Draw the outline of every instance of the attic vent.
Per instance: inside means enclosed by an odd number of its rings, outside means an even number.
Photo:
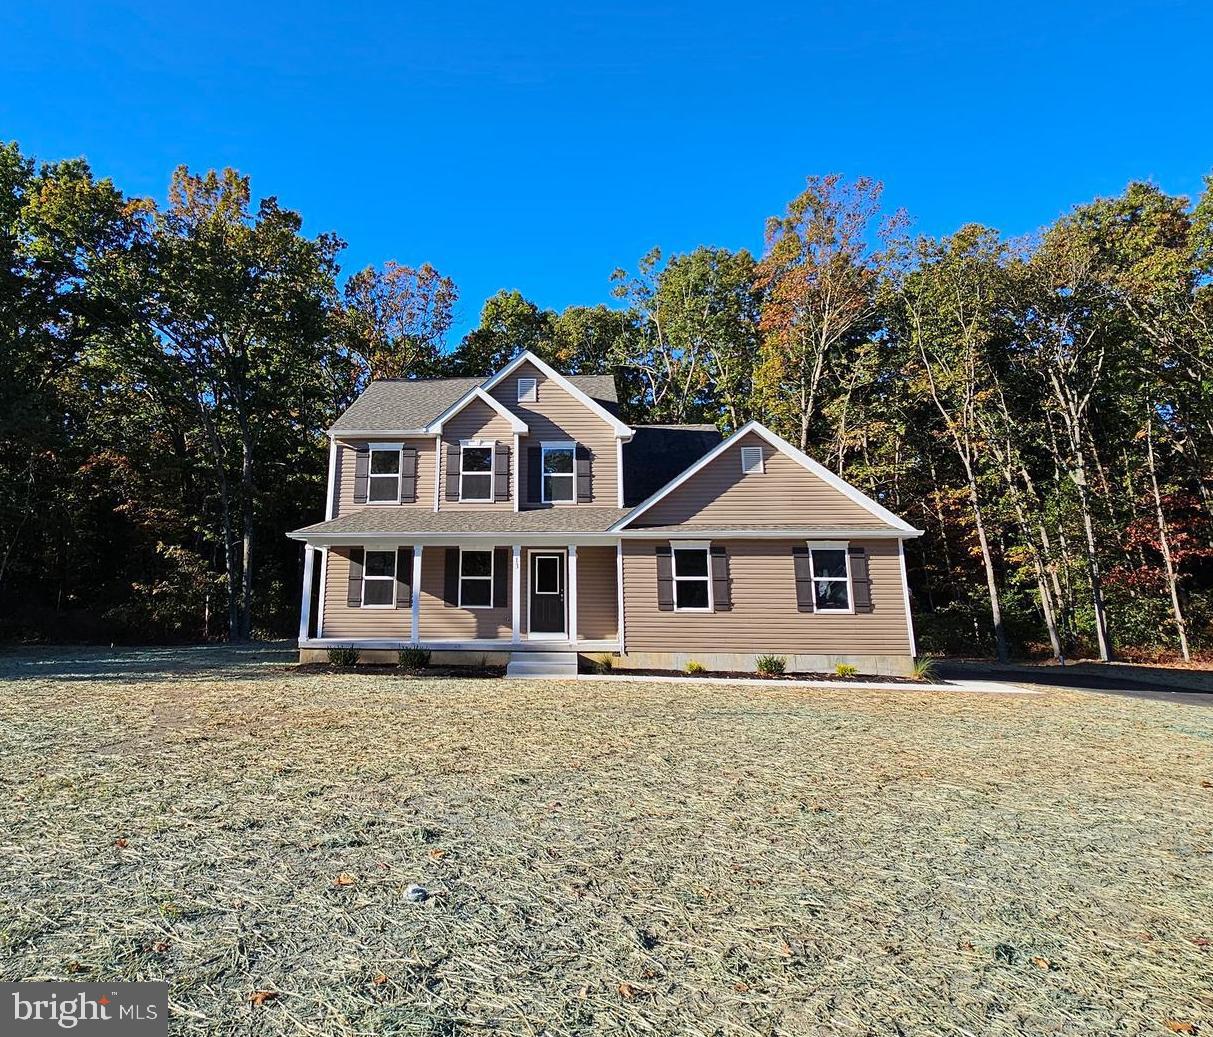
[[[741,466],[743,474],[760,474],[764,473],[763,454],[761,447],[753,446],[740,448],[741,460]]]
[[[537,380],[534,378],[519,378],[517,384],[517,398],[518,402],[536,402],[537,396]]]

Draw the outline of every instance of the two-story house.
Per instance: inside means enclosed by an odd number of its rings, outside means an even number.
[[[785,655],[790,670],[823,670],[848,661],[866,672],[907,673],[915,653],[902,543],[920,532],[755,421],[723,440],[713,426],[629,426],[620,420],[614,383],[610,376],[563,376],[531,353],[524,353],[490,378],[374,381],[331,427],[326,520],[289,534],[306,545],[300,639],[301,660],[322,659],[328,647],[356,645],[364,661],[394,661],[397,649],[418,644],[446,662],[470,658],[510,664],[510,672],[575,672],[577,653],[613,653],[620,668],[680,668],[693,658],[711,669],[752,670],[759,654]]]

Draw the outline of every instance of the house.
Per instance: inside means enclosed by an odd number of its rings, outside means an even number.
[[[758,423],[751,422],[723,440],[713,426],[631,426],[620,420],[614,383],[610,376],[563,376],[534,354],[524,353],[488,379],[375,380],[331,427],[326,519],[289,534],[306,545],[300,639],[301,660],[323,660],[329,647],[356,645],[364,661],[394,661],[398,648],[420,644],[440,660],[509,661],[511,672],[575,672],[577,653],[612,653],[619,668],[679,668],[693,658],[710,669],[752,670],[759,654],[784,655],[790,670],[823,670],[845,661],[865,672],[906,673],[915,654],[903,545],[920,532]]]

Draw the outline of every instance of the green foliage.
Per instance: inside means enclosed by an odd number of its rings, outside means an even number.
[[[357,648],[349,646],[330,647],[328,654],[329,665],[345,667],[355,666],[360,658],[360,652]]]
[[[858,673],[858,668],[852,664],[842,663],[838,663],[834,668],[834,674],[839,677],[844,678],[855,677]]]
[[[688,660],[684,668],[685,672],[689,675],[697,675],[706,672],[706,667],[701,663],[696,660]]]
[[[761,655],[756,660],[756,669],[759,674],[771,676],[775,676],[784,674],[786,669],[786,657],[771,655]]]
[[[917,679],[926,682],[934,682],[938,677],[936,660],[930,657],[924,656],[919,656],[914,659],[912,670],[912,675]]]
[[[398,665],[403,669],[411,671],[420,671],[430,666],[431,652],[416,646],[409,646],[398,651]]]
[[[588,659],[588,669],[590,673],[602,675],[611,673],[613,671],[614,661],[612,656],[608,654],[602,654]]]

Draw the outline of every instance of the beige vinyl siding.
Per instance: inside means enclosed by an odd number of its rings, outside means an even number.
[[[469,439],[491,440],[508,446],[513,454],[514,434],[508,421],[480,399],[475,399],[444,424],[443,433],[442,453],[439,459],[439,510],[459,511],[464,510],[513,510],[512,497],[507,501],[477,502],[448,501],[446,493],[446,459],[448,446]],[[511,455],[511,465],[515,461]],[[513,481],[511,476],[511,494]]]
[[[512,635],[512,609],[508,590],[505,608],[467,609],[446,606],[443,602],[446,547],[426,545],[423,551],[419,622],[420,640],[461,640],[499,638],[508,641]]]
[[[578,548],[578,596],[578,638],[591,640],[616,639],[618,632],[617,614],[618,610],[616,548],[603,546],[587,546]]]
[[[713,613],[663,612],[658,609],[655,546],[668,540],[624,540],[625,634],[628,652],[712,652],[850,655],[906,655],[910,653],[897,540],[851,540],[852,546],[862,546],[868,552],[874,611],[861,614],[802,613],[797,610],[792,548],[800,540],[712,540],[727,547],[730,569],[733,610]]]
[[[846,526],[855,522],[872,524],[876,517],[753,432],[732,444],[720,455],[640,516],[632,527],[690,522],[728,529],[730,522],[747,524],[755,522]],[[763,474],[742,475],[740,450],[741,446],[759,446],[765,455]]]
[[[388,442],[392,440],[354,440],[338,442],[335,485],[337,498],[333,518],[367,507],[417,507],[433,509],[434,451],[434,437],[414,437],[400,441],[417,449],[417,463],[416,500],[402,505],[378,505],[356,504],[353,498],[357,446],[369,442]]]
[[[325,580],[322,635],[326,638],[348,638],[409,639],[411,631],[411,608],[377,608],[349,607],[347,603],[350,547],[337,547],[328,549],[328,568]]]
[[[614,431],[602,418],[592,412],[556,383],[548,379],[534,365],[526,362],[493,388],[491,395],[528,424],[528,435],[522,437],[519,462],[519,488],[522,509],[537,506],[527,501],[527,447],[540,447],[543,442],[572,441],[588,448],[592,455],[592,504],[602,507],[617,507],[618,501],[617,447]],[[517,397],[518,378],[536,378],[537,400],[531,403],[519,403]],[[568,507],[577,505],[553,505],[557,507]]]

